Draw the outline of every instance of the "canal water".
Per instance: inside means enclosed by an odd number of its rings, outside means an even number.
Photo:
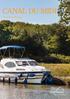
[[[6,83],[0,83],[0,99],[70,99],[70,88],[69,88],[65,86],[66,87],[60,86],[54,86],[40,85],[29,85],[17,84],[19,85],[10,84],[10,85]]]

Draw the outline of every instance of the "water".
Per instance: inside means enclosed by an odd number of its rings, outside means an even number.
[[[66,87],[54,86],[40,85],[27,85],[17,84],[19,85],[9,84],[11,85],[4,83],[6,84],[0,83],[0,99],[70,99],[70,89]]]

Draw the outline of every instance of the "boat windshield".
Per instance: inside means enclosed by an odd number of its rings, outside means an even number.
[[[16,64],[19,66],[37,66],[39,64],[35,61],[16,61]]]
[[[32,66],[37,66],[39,64],[35,61],[28,61],[28,63]]]
[[[29,64],[28,65],[27,61],[16,61],[17,65],[20,66],[28,66]]]

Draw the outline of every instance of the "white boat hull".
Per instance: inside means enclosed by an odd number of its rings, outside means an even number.
[[[27,83],[37,84],[41,84],[41,82],[42,78],[37,78],[39,79],[29,79],[28,78]]]
[[[23,74],[25,73],[23,73],[22,77],[17,76],[20,74],[18,73],[19,74],[13,73],[0,73],[0,80],[3,78],[5,78],[6,82],[10,77],[10,82],[15,82],[15,78],[17,78],[17,83],[21,83],[34,84],[41,84],[41,83],[44,73],[38,73],[36,74],[35,72],[35,75],[31,77],[32,76],[28,76],[28,73]]]

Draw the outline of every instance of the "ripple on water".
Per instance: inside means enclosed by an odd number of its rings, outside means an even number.
[[[18,84],[20,85],[9,84],[11,85],[7,84],[0,83],[0,99],[70,99],[70,89],[65,87],[61,87],[63,90],[64,88],[64,94],[60,93],[59,90],[57,90],[57,93],[56,90],[57,89],[59,89],[59,87],[55,86],[56,87],[44,85],[24,85]],[[52,90],[53,89],[55,90]]]

